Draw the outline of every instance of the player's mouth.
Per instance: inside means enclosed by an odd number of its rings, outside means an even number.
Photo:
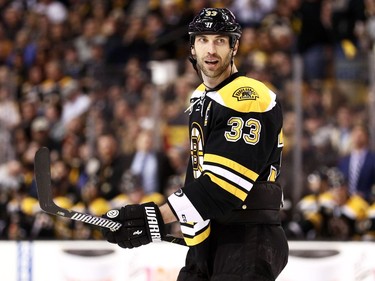
[[[209,60],[205,60],[205,62],[207,65],[214,66],[218,64],[220,62],[216,59],[207,59]]]
[[[219,64],[219,59],[215,58],[206,58],[204,61],[204,62],[206,66],[207,70],[212,70],[212,71],[216,70]]]

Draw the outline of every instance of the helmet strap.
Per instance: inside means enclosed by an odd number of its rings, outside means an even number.
[[[196,72],[198,72],[197,63],[197,61],[191,54],[188,58],[189,60]]]

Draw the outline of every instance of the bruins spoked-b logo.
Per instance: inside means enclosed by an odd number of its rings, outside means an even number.
[[[203,140],[203,134],[202,129],[198,123],[194,122],[193,122],[191,130],[191,155],[192,163],[194,178],[198,178],[201,174],[203,170],[203,162],[204,156],[203,149],[204,145]]]
[[[233,97],[237,98],[238,101],[249,100],[255,100],[260,97],[259,96],[257,92],[251,87],[242,87],[238,89],[233,93]]]

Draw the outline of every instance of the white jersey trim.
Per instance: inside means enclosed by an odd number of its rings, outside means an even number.
[[[271,110],[275,107],[276,103],[276,95],[273,91],[269,90],[269,93],[271,97],[271,101],[267,109],[265,110],[266,112]]]
[[[179,221],[185,223],[200,222],[204,221],[204,220],[197,210],[186,195],[184,194],[182,190],[179,190],[168,197],[168,201],[173,209],[178,218]]]
[[[204,171],[210,171],[214,173],[215,174],[220,175],[224,177],[230,181],[240,186],[249,192],[252,189],[253,185],[251,182],[247,181],[241,177],[231,172],[226,169],[219,167],[211,165],[204,164],[203,167]]]

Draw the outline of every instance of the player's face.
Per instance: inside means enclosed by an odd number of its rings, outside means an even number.
[[[209,35],[197,35],[195,38],[195,42],[192,51],[193,56],[196,58],[198,67],[201,69],[204,78],[213,79],[225,79],[230,73],[230,64],[232,56],[232,49],[230,48],[229,37],[221,35]]]

